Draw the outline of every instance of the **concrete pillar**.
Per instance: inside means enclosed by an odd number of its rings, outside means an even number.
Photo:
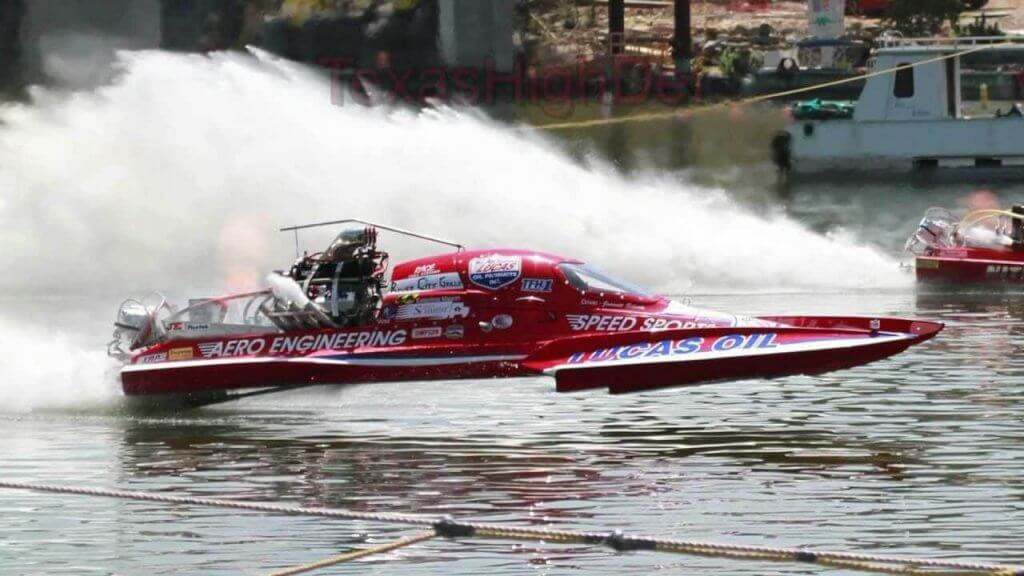
[[[691,29],[691,0],[675,0],[674,5],[674,35],[675,57],[677,60],[691,58],[693,43]]]
[[[242,33],[247,4],[233,0],[158,0],[160,5],[161,47],[168,50],[183,51],[209,51],[230,49],[235,45]]]
[[[113,62],[116,50],[154,48],[160,46],[160,14],[158,0],[26,0],[22,34],[24,67],[28,82],[53,81],[74,87],[86,87],[107,79],[112,72],[109,65]]]
[[[450,67],[467,67],[482,68],[491,64],[497,72],[511,72],[514,66],[513,15],[515,0],[439,0],[439,30],[441,53],[445,64]]]
[[[622,53],[624,48],[625,14],[625,0],[608,0],[609,19],[609,40],[611,44],[611,51],[613,55]]]
[[[13,87],[19,83],[20,48],[21,26],[24,10],[24,0],[0,0],[0,91]]]

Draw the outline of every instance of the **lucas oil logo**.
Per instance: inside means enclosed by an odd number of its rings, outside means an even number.
[[[777,333],[735,334],[706,339],[698,336],[675,340],[669,339],[656,342],[642,343],[598,349],[588,352],[577,352],[569,357],[568,364],[575,364],[598,362],[623,361],[680,356],[705,352],[727,352],[735,350],[769,349],[779,347],[776,341]]]
[[[471,259],[468,266],[469,276],[471,282],[480,286],[494,290],[501,288],[513,283],[521,276],[522,262],[521,256],[514,256],[494,254]]]

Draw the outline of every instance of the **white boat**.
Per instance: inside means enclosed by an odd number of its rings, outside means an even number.
[[[1017,164],[1024,170],[1024,113],[1019,104],[1004,105],[986,116],[971,116],[964,113],[961,92],[961,56],[955,54],[974,49],[1014,52],[1024,56],[1024,43],[1021,39],[987,38],[947,39],[887,39],[869,62],[868,73],[899,68],[896,72],[868,77],[851,114],[829,114],[833,107],[820,107],[821,113],[796,114],[785,130],[777,134],[772,143],[773,159],[783,169],[799,172],[829,170],[863,170],[927,168],[950,165],[1002,166]]]

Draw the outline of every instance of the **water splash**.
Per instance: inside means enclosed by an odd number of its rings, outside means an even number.
[[[0,319],[0,348],[4,355],[0,368],[0,412],[23,412],[40,408],[57,409],[106,405],[121,394],[113,371],[116,365],[102,350],[84,347],[65,332],[47,328],[35,328]]]
[[[34,104],[10,106],[0,111],[0,193],[0,240],[6,248],[0,263],[20,273],[0,280],[3,285],[60,286],[70,278],[77,290],[118,291],[146,288],[232,288],[258,281],[265,269],[287,265],[291,240],[274,232],[276,225],[347,216],[361,216],[450,237],[475,246],[514,245],[578,255],[633,280],[671,293],[691,289],[842,289],[901,285],[906,282],[891,259],[847,238],[826,238],[779,214],[762,216],[743,211],[722,191],[689,185],[656,175],[625,178],[604,163],[575,164],[551,141],[529,130],[514,130],[469,113],[446,109],[418,112],[334,105],[328,80],[319,72],[261,55],[219,54],[208,56],[142,52],[122,54],[118,82],[88,93],[38,93]]]

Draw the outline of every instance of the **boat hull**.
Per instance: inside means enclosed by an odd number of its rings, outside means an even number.
[[[1011,257],[1007,258],[1007,253],[997,252],[989,250],[963,250],[963,255],[953,256],[946,255],[918,256],[915,261],[915,272],[918,280],[924,282],[967,283],[1024,283],[1024,260]]]
[[[1024,170],[1024,141],[1019,137],[1024,125],[1024,119],[1010,118],[980,118],[969,119],[862,121],[854,120],[797,120],[785,130],[786,137],[776,143],[776,163],[791,171],[799,173],[813,173],[837,170],[875,172],[879,171],[898,172],[920,168],[976,166],[990,170],[998,166],[1017,172]]]
[[[128,396],[145,395],[190,394],[218,391],[269,388],[295,388],[308,386],[428,380],[507,377],[529,374],[518,364],[521,354],[482,354],[474,356],[458,356],[453,353],[428,356],[413,356],[394,353],[385,358],[376,353],[346,355],[342,357],[306,357],[272,358],[257,357],[222,360],[203,360],[149,366],[137,365],[124,367],[121,374],[123,391]]]
[[[525,360],[525,365],[555,377],[559,393],[605,386],[613,395],[663,387],[748,378],[768,378],[798,374],[816,374],[860,365],[890,357],[934,336],[942,329],[942,324],[891,319],[801,317],[797,318],[770,318],[765,320],[784,322],[789,326],[682,330],[611,336],[591,336],[554,342]]]
[[[753,319],[752,325],[658,330],[634,330],[577,334],[551,340],[500,346],[444,344],[425,346],[374,347],[345,351],[326,349],[288,356],[258,355],[217,357],[210,351],[223,349],[221,341],[175,342],[150,350],[120,372],[125,395],[131,396],[198,395],[230,391],[299,388],[304,386],[542,375],[553,376],[561,393],[605,386],[613,394],[716,381],[820,373],[851,367],[885,358],[934,336],[944,327],[940,323],[886,318],[785,316]],[[236,341],[235,350],[268,349],[258,341],[284,337],[262,335]],[[156,356],[158,361],[147,362],[148,356]]]
[[[942,329],[942,324],[894,319],[811,317],[767,319],[791,324],[784,327],[758,327],[705,330],[686,330],[644,334],[592,337],[556,342],[528,358],[525,365],[555,377],[558,390],[563,393],[605,386],[612,393],[623,393],[726,380],[778,377],[799,374],[817,374],[864,364],[891,356],[932,337]]]

